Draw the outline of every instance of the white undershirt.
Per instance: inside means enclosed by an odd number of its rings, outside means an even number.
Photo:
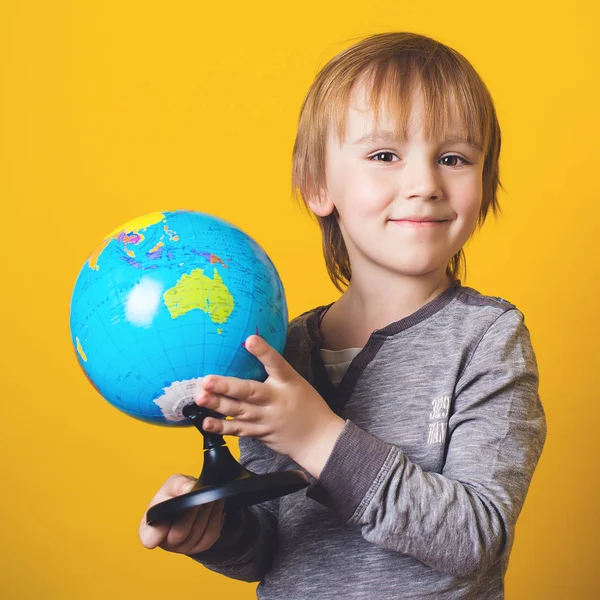
[[[331,381],[333,385],[338,386],[345,373],[353,359],[363,348],[348,348],[336,351],[323,349],[320,350],[321,355]]]

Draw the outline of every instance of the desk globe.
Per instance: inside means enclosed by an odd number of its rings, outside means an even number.
[[[204,436],[204,462],[202,472],[194,488],[187,494],[155,505],[148,513],[148,522],[174,519],[186,508],[225,498],[227,507],[245,506],[294,492],[308,486],[304,472],[292,470],[258,475],[242,467],[231,455],[221,436],[205,432],[201,426],[204,416],[223,416],[198,406],[193,401],[199,382],[205,375],[212,374],[265,381],[267,375],[262,364],[244,348],[245,339],[252,334],[260,335],[278,352],[283,353],[287,333],[288,315],[283,286],[274,265],[261,247],[248,235],[227,221],[205,213],[185,210],[150,213],[130,221],[108,234],[82,267],[75,284],[71,300],[70,323],[72,340],[79,363],[91,383],[106,400],[125,414],[151,424],[177,427],[194,425]]]

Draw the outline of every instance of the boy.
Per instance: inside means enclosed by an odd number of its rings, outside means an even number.
[[[463,286],[457,277],[464,245],[490,209],[496,213],[500,132],[490,93],[464,56],[425,36],[409,33],[373,35],[333,58],[317,76],[303,104],[294,152],[294,185],[320,224],[328,273],[342,294],[339,301],[307,311],[291,322],[283,358],[257,336],[249,336],[246,348],[264,363],[269,378],[263,383],[216,376],[206,376],[196,402],[233,418],[229,420],[204,419],[206,430],[240,437],[241,463],[256,473],[301,467],[312,481],[309,489],[223,516],[223,502],[195,509],[173,525],[139,526],[143,545],[187,554],[214,571],[245,581],[259,581],[258,598],[335,598],[503,598],[503,584],[517,520],[546,438],[546,421],[539,398],[537,364],[522,313],[510,303]],[[174,475],[161,489],[150,505],[190,490],[193,480]]]

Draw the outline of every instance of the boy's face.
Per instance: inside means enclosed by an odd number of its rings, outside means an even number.
[[[359,139],[374,132],[374,116],[367,102],[364,87],[358,86],[350,99],[344,142],[340,146],[333,127],[330,128],[326,154],[326,174],[327,188],[321,202],[309,201],[310,208],[319,216],[327,216],[336,207],[340,216],[338,220],[351,261],[353,276],[368,276],[369,271],[387,276],[389,271],[406,275],[422,275],[437,270],[442,276],[451,257],[458,252],[474,231],[482,200],[483,155],[479,150],[465,142],[437,140],[427,142],[422,138],[423,122],[422,102],[419,89],[415,91],[408,127],[408,139],[404,141],[393,138]],[[377,131],[394,131],[393,123],[382,113]],[[423,218],[430,222],[414,222]]]

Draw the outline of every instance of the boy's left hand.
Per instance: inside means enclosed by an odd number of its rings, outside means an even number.
[[[247,338],[245,348],[263,364],[268,376],[264,382],[239,378],[213,375],[205,376],[195,400],[198,405],[209,408],[234,419],[230,420],[206,417],[202,425],[207,432],[258,439],[273,450],[286,455],[303,467],[314,477],[318,477],[338,437],[345,425],[345,420],[334,413],[321,396],[285,359],[260,336],[252,335]]]

